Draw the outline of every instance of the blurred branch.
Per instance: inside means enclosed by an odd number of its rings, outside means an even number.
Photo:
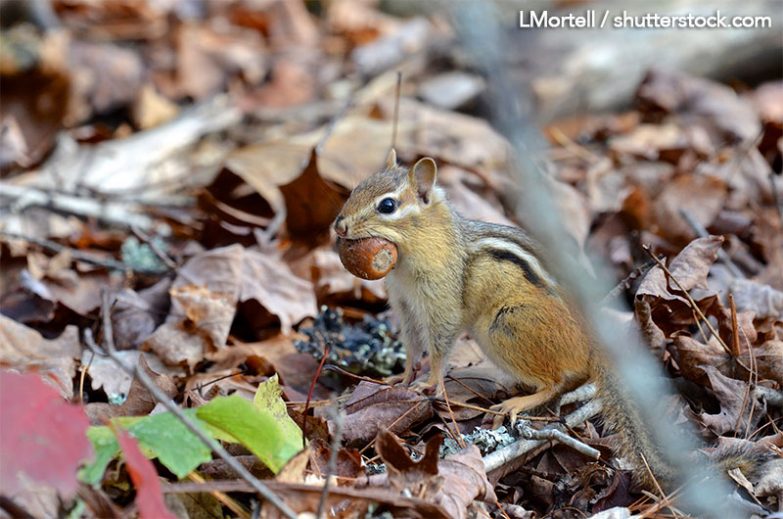
[[[655,414],[660,396],[668,393],[658,363],[650,357],[638,333],[618,333],[617,326],[600,313],[600,306],[595,304],[612,288],[606,280],[597,280],[581,272],[567,260],[570,256],[564,245],[561,217],[547,189],[542,173],[530,159],[530,149],[540,149],[543,140],[529,118],[523,113],[517,85],[512,84],[507,67],[502,60],[503,36],[486,4],[475,2],[452,7],[452,13],[458,33],[466,47],[483,69],[487,77],[494,123],[508,139],[512,148],[512,175],[520,187],[517,211],[544,247],[556,275],[571,291],[578,306],[596,334],[597,342],[604,347],[612,365],[611,369],[621,387],[614,396],[637,411],[645,430],[649,432],[662,454],[682,479],[699,483],[687,485],[683,490],[682,506],[700,517],[723,517],[735,515],[726,510],[725,498],[730,492],[724,479],[710,477],[715,474],[688,457],[695,449],[695,438],[681,432]]]
[[[11,210],[18,213],[28,207],[42,207],[57,212],[72,215],[83,218],[93,218],[112,227],[126,228],[134,226],[146,231],[154,229],[155,224],[152,219],[144,215],[129,210],[128,204],[120,201],[104,201],[61,192],[52,192],[45,189],[32,186],[22,186],[0,181],[0,198],[10,199],[12,203]]]
[[[73,260],[82,262],[106,268],[112,270],[116,270],[126,272],[134,272],[144,274],[150,274],[159,275],[163,273],[160,269],[134,268],[120,261],[109,258],[105,258],[86,252],[71,248],[50,240],[46,239],[25,236],[0,230],[0,237],[9,240],[19,240],[39,246],[48,251],[56,254],[67,250]]]

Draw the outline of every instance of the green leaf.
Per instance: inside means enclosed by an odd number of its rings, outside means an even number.
[[[128,427],[128,431],[138,439],[143,452],[151,458],[157,457],[161,463],[179,478],[183,478],[201,464],[211,460],[211,451],[173,414],[167,412],[148,416]],[[194,410],[187,410],[185,413],[195,418]],[[209,433],[201,426],[202,431]]]
[[[277,422],[282,434],[291,439],[293,443],[298,443],[301,449],[302,441],[302,432],[300,428],[288,414],[285,402],[282,398],[282,390],[279,385],[277,373],[275,375],[259,385],[255,394],[253,403],[257,409],[271,413]]]
[[[78,476],[80,480],[87,484],[94,486],[99,484],[108,465],[119,453],[119,446],[117,442],[113,431],[108,426],[92,426],[87,429],[87,436],[93,446],[96,456],[94,460],[80,470]]]
[[[233,437],[246,447],[273,471],[277,473],[302,447],[301,432],[296,436],[290,435],[286,426],[281,427],[275,415],[266,409],[259,409],[251,402],[238,395],[233,395],[228,397],[217,397],[195,411],[198,418]]]
[[[127,430],[139,441],[139,445],[144,455],[152,459],[156,458],[179,478],[183,478],[201,464],[211,459],[211,451],[183,424],[172,413],[160,413],[143,417],[118,417],[112,420],[112,424]],[[119,455],[119,446],[113,430],[107,426],[92,426],[87,431],[87,435],[94,447],[97,459],[80,470],[79,477],[83,482],[93,485],[99,484],[109,463]],[[210,437],[212,430],[196,418],[194,409],[185,411]]]

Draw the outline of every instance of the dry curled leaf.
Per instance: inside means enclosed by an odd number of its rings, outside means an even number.
[[[406,431],[416,424],[427,420],[432,416],[433,410],[429,399],[407,388],[387,386],[361,381],[354,390],[350,398],[345,405],[345,415],[343,427],[343,438],[347,445],[361,445],[365,444],[374,438],[382,428],[388,428],[394,432],[401,433]]]
[[[466,519],[469,515],[468,508],[476,500],[493,502],[497,499],[492,486],[488,481],[479,449],[474,444],[456,454],[439,459],[439,448],[442,441],[442,436],[436,436],[427,443],[425,455],[417,463],[412,460],[396,436],[386,429],[379,433],[376,443],[380,455],[387,465],[389,472],[388,480],[392,487],[401,492],[409,492],[421,496],[443,508],[451,518]]]
[[[43,376],[45,380],[57,388],[62,396],[70,399],[73,395],[73,378],[76,372],[75,367],[75,360],[81,355],[81,348],[78,329],[74,326],[67,326],[64,332],[56,339],[48,340],[36,331],[5,316],[0,313],[0,367],[16,369],[21,371],[36,370]]]

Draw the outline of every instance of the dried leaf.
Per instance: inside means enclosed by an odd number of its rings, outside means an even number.
[[[468,517],[468,509],[473,500],[492,501],[497,500],[492,486],[487,479],[479,449],[474,444],[458,453],[439,460],[438,452],[442,437],[435,437],[427,443],[425,456],[418,462],[413,462],[400,442],[392,433],[385,430],[380,432],[376,443],[380,455],[387,464],[390,484],[400,492],[405,491],[411,492],[415,495],[424,496],[447,511],[450,517],[464,519]]]
[[[372,440],[382,428],[387,428],[393,432],[402,433],[408,430],[413,426],[430,418],[433,413],[432,406],[427,398],[407,388],[386,386],[362,381],[354,390],[345,407],[346,414],[343,426],[343,437],[346,445],[362,445]]]
[[[755,395],[751,387],[745,382],[729,378],[721,374],[715,367],[705,365],[704,369],[709,379],[709,383],[713,393],[720,403],[721,411],[717,414],[700,413],[701,418],[704,423],[717,434],[722,435],[733,432],[740,432],[744,434],[748,431],[754,431],[760,419],[765,415],[767,406],[764,400]]]
[[[654,203],[654,212],[659,234],[678,240],[689,240],[697,235],[681,214],[681,210],[687,210],[693,218],[705,228],[709,227],[723,208],[728,192],[726,183],[722,180],[712,176],[695,174],[687,174],[676,177],[664,187],[663,191]]]
[[[316,150],[312,150],[309,161],[300,176],[288,183],[279,187],[286,204],[286,228],[292,239],[303,240],[309,243],[319,243],[328,238],[329,228],[340,211],[349,194],[347,190],[325,180],[318,171]]]
[[[264,322],[262,315],[266,314],[279,320],[282,333],[290,333],[295,325],[307,317],[316,316],[317,310],[314,288],[311,282],[294,275],[286,264],[278,257],[268,253],[262,253],[250,250],[245,250],[242,262],[242,274],[239,300],[243,305],[240,309],[241,313],[252,317],[249,322]],[[251,302],[256,304],[247,307]]]
[[[752,311],[757,319],[772,318],[779,321],[783,321],[783,292],[776,290],[768,285],[745,279],[735,279],[730,287],[730,291],[734,297],[736,306],[738,311]]]
[[[69,399],[73,396],[73,379],[75,375],[75,359],[79,357],[81,352],[78,329],[74,326],[67,326],[64,332],[57,339],[49,340],[42,337],[38,332],[0,314],[0,366],[21,371],[35,370],[39,371],[46,381],[58,389],[62,396]]]

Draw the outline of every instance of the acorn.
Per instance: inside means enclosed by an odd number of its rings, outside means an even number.
[[[368,280],[375,280],[380,279],[387,275],[396,264],[398,253],[396,245],[384,239],[374,237],[352,240],[337,238],[337,249],[341,260],[346,269],[357,277]]]

